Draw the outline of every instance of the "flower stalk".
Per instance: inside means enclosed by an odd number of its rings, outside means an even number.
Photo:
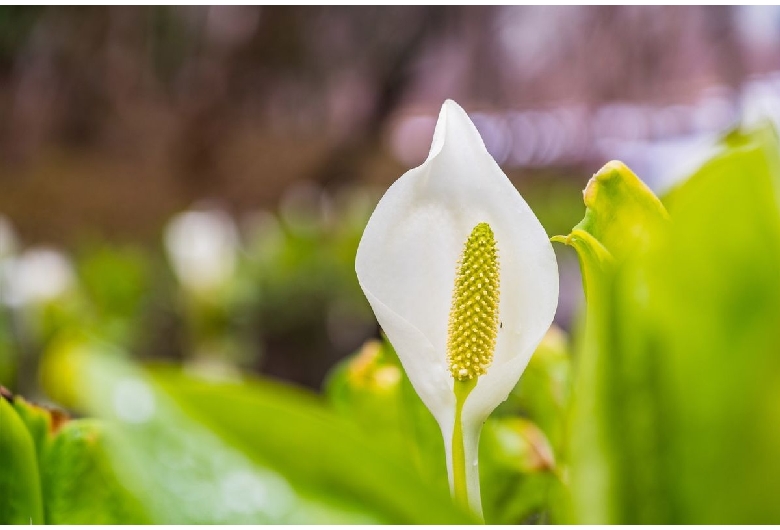
[[[468,472],[468,462],[465,448],[462,415],[463,406],[469,394],[476,385],[476,378],[455,382],[454,391],[456,398],[456,403],[452,444],[452,465],[451,480],[453,492],[453,496],[457,503],[464,507],[472,509],[477,515],[482,516],[481,498],[478,491],[474,492],[474,487],[470,488],[467,478]]]

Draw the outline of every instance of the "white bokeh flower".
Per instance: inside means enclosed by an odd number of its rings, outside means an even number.
[[[41,305],[52,301],[63,295],[75,286],[76,279],[72,264],[67,256],[58,250],[46,247],[35,247],[25,251],[17,257],[12,257],[5,260],[0,268],[0,300],[10,306]]]
[[[219,210],[207,210],[203,211],[189,211],[179,214],[170,221],[165,230],[165,243],[169,259],[178,278],[185,287],[196,293],[208,293],[225,285],[233,275],[236,264],[239,240],[236,227],[229,215]]]
[[[496,406],[505,400],[521,376],[531,356],[553,320],[558,300],[558,272],[554,251],[540,222],[485,148],[477,129],[462,108],[448,99],[441,109],[427,161],[406,173],[387,190],[369,220],[356,255],[356,274],[383,330],[395,348],[413,386],[440,425],[444,439],[450,482],[454,494],[465,488],[471,509],[481,514],[477,452],[481,425]],[[458,466],[465,466],[465,485],[458,487]]]

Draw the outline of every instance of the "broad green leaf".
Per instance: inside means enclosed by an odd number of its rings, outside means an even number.
[[[557,236],[553,240],[566,243],[578,251],[587,301],[584,332],[577,361],[570,425],[569,456],[572,462],[571,485],[576,514],[581,522],[607,522],[612,511],[609,492],[615,487],[614,470],[598,458],[612,451],[603,435],[601,422],[615,397],[602,390],[608,387],[616,365],[610,354],[603,346],[612,337],[611,307],[610,302],[616,273],[629,262],[645,254],[668,227],[668,214],[659,200],[633,172],[620,162],[611,161],[590,179],[583,194],[586,211],[583,219],[567,237]]]
[[[141,523],[148,522],[132,498],[119,482],[107,463],[104,448],[106,435],[105,426],[96,420],[69,420],[63,412],[33,404],[16,395],[13,400],[13,407],[30,435],[36,450],[36,472],[39,476],[45,520],[47,524],[120,524]]]
[[[671,222],[664,227],[648,230],[647,244],[629,254],[604,276],[600,290],[588,293],[587,327],[581,346],[571,430],[572,489],[578,523],[778,523],[780,515],[776,494],[780,487],[780,432],[775,428],[780,420],[780,363],[777,324],[780,319],[780,221],[778,210],[778,183],[780,179],[777,139],[770,129],[734,133],[725,141],[723,150],[666,198]],[[633,203],[622,200],[609,207],[622,209]]]
[[[299,391],[266,381],[251,383],[210,383],[173,373],[157,374],[155,380],[189,413],[203,421],[256,461],[267,464],[302,488],[318,494],[326,493],[371,513],[382,521],[398,523],[470,523],[470,518],[454,506],[446,489],[433,489],[420,479],[408,458],[399,459],[383,445],[366,438],[352,423],[329,411],[311,397]]]
[[[4,397],[0,397],[0,524],[44,524],[43,509],[35,444],[25,424],[18,415],[13,406]]]
[[[780,314],[780,217],[778,202],[780,186],[780,161],[777,138],[771,127],[748,132],[736,131],[727,138],[724,152],[703,166],[668,201],[674,227],[668,242],[633,277],[647,280],[649,321],[645,333],[635,339],[644,350],[637,362],[657,366],[656,414],[662,427],[655,439],[662,475],[655,483],[662,493],[654,512],[664,514],[669,522],[734,524],[779,523],[780,511],[775,492],[780,491],[780,408],[778,399],[780,386],[780,336],[777,331]],[[627,318],[624,330],[634,323],[629,301],[624,298],[616,313]],[[638,280],[627,277],[626,283],[636,285]]]
[[[56,434],[47,448],[41,468],[47,524],[144,524],[149,522],[140,504],[119,481],[105,453],[108,435],[106,426],[97,420],[83,419],[67,422]]]
[[[174,524],[220,524],[301,523],[321,521],[337,523],[378,521],[338,498],[330,502],[299,493],[288,480],[266,465],[255,462],[221,436],[186,412],[140,370],[93,344],[85,344],[81,353],[72,356],[71,361],[79,366],[77,372],[81,373],[79,401],[89,410],[109,423],[112,435],[106,449],[110,464],[120,481],[139,502],[151,522]],[[247,421],[258,422],[254,411],[248,410]],[[309,438],[309,443],[316,444],[316,438]]]
[[[70,372],[81,374],[79,400],[91,411],[108,421],[116,435],[106,449],[112,466],[123,485],[136,497],[153,522],[174,523],[284,523],[467,522],[471,519],[453,507],[447,491],[429,491],[408,464],[372,445],[351,423],[327,410],[310,394],[268,382],[219,382],[200,380],[172,370],[156,370],[151,380],[146,373],[120,360],[119,356],[101,355],[95,345],[85,345],[81,354],[70,353],[70,362],[79,366]]]

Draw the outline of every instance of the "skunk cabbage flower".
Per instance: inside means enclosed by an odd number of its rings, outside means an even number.
[[[29,248],[19,256],[0,262],[0,301],[11,306],[38,305],[44,305],[68,293],[75,286],[75,275],[71,261],[67,256],[58,250],[46,247]]]
[[[169,259],[176,274],[183,286],[193,292],[208,295],[223,286],[229,281],[235,270],[239,241],[237,230],[230,216],[221,210],[192,210],[178,214],[167,225],[165,231],[165,243]]]
[[[477,454],[481,426],[491,412],[507,398],[552,322],[558,299],[558,273],[554,251],[540,222],[485,148],[477,129],[460,106],[448,99],[440,112],[428,158],[422,165],[405,173],[386,191],[366,225],[356,256],[356,271],[361,286],[379,322],[398,355],[413,386],[438,423],[444,438],[450,484],[454,497],[481,516]]]

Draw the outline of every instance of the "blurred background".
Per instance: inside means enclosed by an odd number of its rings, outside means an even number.
[[[780,9],[772,7],[205,7],[0,8],[0,384],[35,397],[39,360],[84,334],[117,345],[137,359],[181,362],[211,376],[249,370],[319,389],[330,366],[380,333],[354,275],[354,255],[367,218],[387,185],[426,157],[439,108],[446,97],[457,100],[474,119],[488,147],[551,234],[565,234],[583,215],[581,191],[590,175],[609,159],[621,159],[660,193],[709,154],[717,137],[738,121],[780,116]],[[557,247],[562,277],[558,325],[570,328],[582,298],[575,253]]]

